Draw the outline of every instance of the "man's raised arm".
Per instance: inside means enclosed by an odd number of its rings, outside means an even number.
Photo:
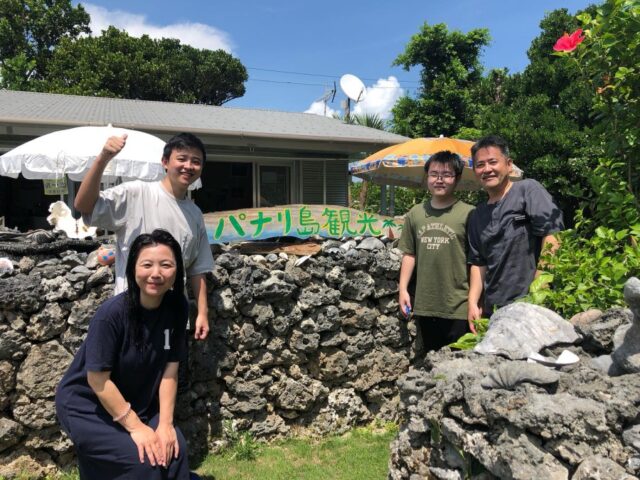
[[[82,181],[75,198],[74,207],[83,214],[89,214],[93,212],[93,209],[98,198],[100,189],[100,182],[104,171],[109,162],[123,149],[126,143],[127,134],[120,136],[113,136],[109,138],[96,158],[85,177]]]

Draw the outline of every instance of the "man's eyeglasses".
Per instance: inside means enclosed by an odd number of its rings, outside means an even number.
[[[449,172],[442,172],[444,173],[436,172],[429,172],[428,175],[429,178],[436,180],[439,178],[441,178],[445,180],[449,180],[454,178],[457,176],[453,173]]]

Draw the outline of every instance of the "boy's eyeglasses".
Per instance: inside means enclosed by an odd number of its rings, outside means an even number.
[[[449,180],[455,178],[456,175],[454,173],[446,172],[442,173],[436,172],[428,172],[428,177],[432,179],[436,179],[441,178],[445,180]]]

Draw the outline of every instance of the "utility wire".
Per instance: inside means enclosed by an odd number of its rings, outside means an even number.
[[[326,84],[312,83],[308,83],[288,81],[283,81],[264,79],[249,78],[248,80],[249,82],[253,81],[260,82],[282,84],[287,84],[309,86],[315,86],[330,87]],[[369,89],[393,89],[398,88],[393,86],[371,86],[365,88]],[[414,87],[410,87],[413,89]]]
[[[247,69],[267,72],[288,74],[297,75],[318,77],[322,77],[334,79],[342,77],[340,75],[335,75],[321,74],[309,73],[290,71],[270,69],[259,68],[255,67],[246,67]],[[420,84],[421,82],[413,80],[402,80],[398,79],[398,82],[403,83],[411,83]],[[361,77],[362,80],[373,81],[378,81],[379,79]]]

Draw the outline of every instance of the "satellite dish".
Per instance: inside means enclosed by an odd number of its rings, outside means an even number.
[[[357,76],[350,74],[346,74],[341,77],[340,82],[341,88],[348,98],[356,102],[356,103],[362,101],[366,96],[366,88],[364,84]]]

